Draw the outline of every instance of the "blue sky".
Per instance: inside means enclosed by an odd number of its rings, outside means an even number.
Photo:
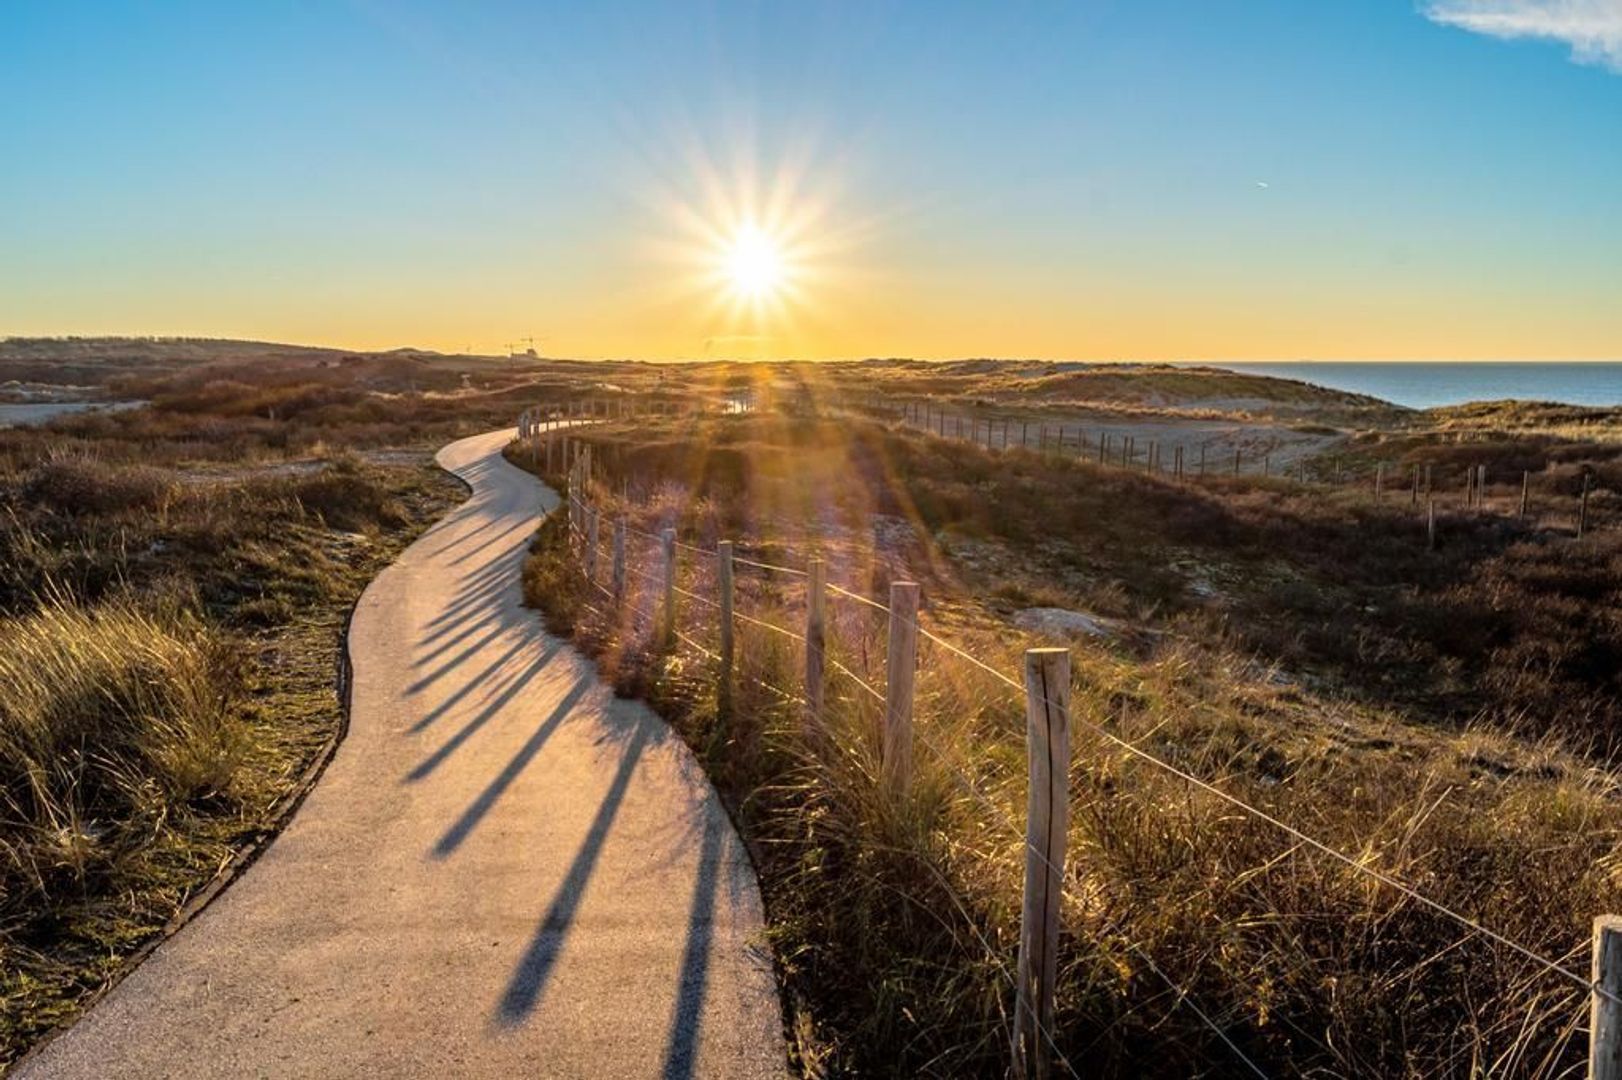
[[[42,3],[0,3],[0,74],[0,333],[193,333],[384,346],[494,349],[529,334],[549,353],[576,355],[1020,355],[1153,358],[1622,357],[1622,0],[1456,2],[1440,7],[1368,0],[974,4]],[[791,274],[771,303],[740,303],[717,276],[730,228],[771,208]]]

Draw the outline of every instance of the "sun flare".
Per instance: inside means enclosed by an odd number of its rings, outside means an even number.
[[[724,273],[734,291],[741,296],[757,300],[767,299],[777,293],[784,285],[786,269],[782,247],[776,238],[752,223],[746,223],[738,228],[724,254]]]

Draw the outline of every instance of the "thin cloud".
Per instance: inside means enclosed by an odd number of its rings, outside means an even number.
[[[1423,8],[1424,14],[1434,22],[1504,39],[1529,39],[1559,42],[1569,47],[1576,62],[1600,65],[1622,74],[1622,0],[1434,0]]]

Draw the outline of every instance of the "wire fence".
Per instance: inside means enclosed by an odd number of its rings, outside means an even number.
[[[1523,520],[1552,513],[1567,516],[1578,536],[1588,531],[1593,475],[1586,467],[1574,477],[1557,477],[1547,460],[1541,470],[1500,468],[1492,473],[1487,464],[1476,462],[1448,468],[1446,481],[1428,464],[1403,468],[1383,462],[1318,453],[1321,447],[1312,441],[1274,438],[1260,445],[1243,446],[1227,435],[1187,438],[1175,433],[1176,421],[1166,423],[1163,435],[1145,438],[1119,428],[953,411],[927,400],[896,404],[870,404],[869,409],[893,416],[909,428],[942,439],[971,443],[989,451],[1025,450],[1186,482],[1228,476],[1292,481],[1304,490],[1356,492],[1376,503],[1429,509],[1501,514]]]
[[[1373,852],[1350,853],[1254,804],[1068,707],[1068,690],[1061,701],[1040,692],[972,650],[945,637],[916,614],[831,581],[809,563],[803,568],[748,558],[728,550],[724,557],[731,567],[757,571],[762,582],[792,582],[795,605],[807,617],[804,631],[738,609],[735,595],[720,595],[722,550],[678,540],[669,528],[661,536],[631,527],[622,517],[615,526],[623,538],[641,541],[644,551],[634,559],[627,543],[624,560],[614,560],[615,573],[624,575],[609,586],[590,574],[590,585],[608,604],[624,606],[716,665],[718,680],[748,679],[787,703],[804,708],[821,697],[820,686],[785,687],[766,680],[747,666],[727,662],[727,647],[711,649],[678,621],[699,611],[705,628],[729,642],[734,628],[715,625],[728,610],[733,624],[754,628],[790,643],[807,656],[807,672],[826,670],[885,709],[885,723],[904,723],[909,739],[915,735],[952,783],[1021,845],[1026,861],[1043,867],[1069,889],[1076,879],[1034,843],[1004,802],[992,797],[925,724],[913,724],[911,697],[899,706],[890,687],[829,654],[824,631],[811,625],[823,607],[810,593],[811,581],[820,581],[823,595],[851,604],[861,617],[882,621],[888,630],[887,654],[908,634],[962,661],[1025,700],[1028,709],[1061,714],[1066,727],[1073,726],[1164,776],[1212,798],[1288,843],[1278,859],[1315,851],[1378,888],[1388,889],[1465,933],[1459,944],[1476,937],[1501,947],[1583,993],[1582,1005],[1595,1011],[1589,1035],[1599,1056],[1600,1015],[1622,1017],[1622,970],[1614,980],[1578,971],[1568,960],[1551,957],[1438,899],[1374,864]],[[1166,987],[1175,1007],[1184,1008],[1225,1047],[1236,1063],[1251,1075],[1267,1075],[1219,1020],[1199,1004],[1190,988],[1171,976],[1136,942],[1123,938],[1124,946]],[[599,547],[609,542],[601,529],[586,524],[598,511],[578,492],[589,489],[584,469],[572,472],[567,499],[570,538],[582,562],[598,567],[609,565],[600,552],[586,549],[593,535]],[[994,967],[1020,1001],[1034,993],[1052,996],[1053,988],[1025,986],[971,916],[964,916]],[[1038,1022],[1035,1028],[1047,1060],[1071,1076],[1078,1075],[1048,1024]],[[626,584],[633,577],[669,598],[663,609],[645,606]],[[1011,1025],[1010,1037],[1019,1067],[1018,1037]],[[813,670],[809,654],[820,652],[820,663]],[[673,602],[678,597],[693,606],[681,610]],[[592,607],[601,618],[611,619],[610,611]],[[684,564],[690,579],[680,585]]]

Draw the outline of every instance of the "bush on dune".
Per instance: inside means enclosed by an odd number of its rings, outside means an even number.
[[[172,495],[176,484],[164,470],[145,466],[105,462],[86,455],[59,454],[48,457],[31,470],[24,485],[24,495],[65,514],[103,514],[154,510],[163,505]]]

